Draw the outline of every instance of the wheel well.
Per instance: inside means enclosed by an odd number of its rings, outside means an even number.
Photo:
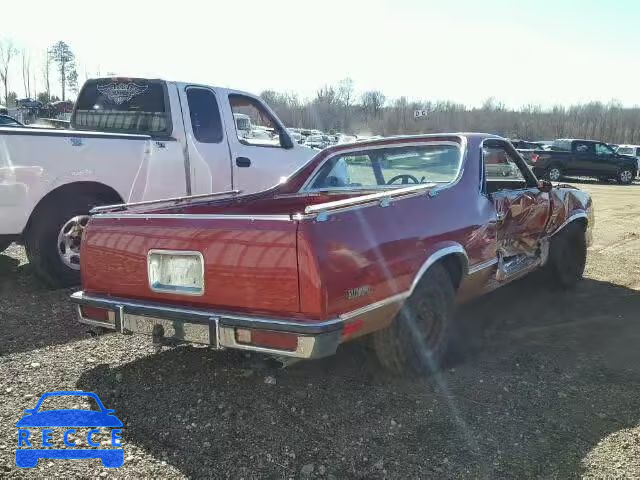
[[[588,222],[587,218],[581,217],[579,217],[569,223],[567,226],[568,227],[575,224],[581,225],[580,226],[583,231],[586,231],[588,223]]]
[[[451,254],[445,256],[436,263],[442,263],[451,277],[454,287],[457,289],[459,286],[466,269],[465,261],[463,259],[462,255],[458,254]]]
[[[97,182],[75,182],[60,186],[45,195],[37,204],[31,214],[24,230],[23,234],[27,232],[31,224],[32,220],[43,207],[64,197],[78,195],[88,195],[96,198],[102,204],[110,204],[123,203],[121,196],[112,188],[104,184]]]

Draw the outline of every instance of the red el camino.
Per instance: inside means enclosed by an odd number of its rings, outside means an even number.
[[[72,295],[82,323],[128,333],[152,334],[155,343],[182,341],[303,358],[315,358],[333,354],[341,343],[367,334],[382,364],[392,370],[419,372],[432,369],[450,345],[455,304],[483,294],[542,267],[559,287],[572,287],[583,275],[593,219],[591,198],[584,192],[570,186],[539,182],[508,140],[485,134],[440,134],[381,139],[329,147],[280,185],[258,194],[242,196],[238,192],[98,208],[88,224],[82,241],[82,290]],[[507,168],[485,168],[497,156]]]

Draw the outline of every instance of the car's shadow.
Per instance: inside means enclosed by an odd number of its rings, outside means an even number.
[[[260,369],[241,356],[192,347],[175,348],[114,368],[100,366],[84,373],[76,386],[97,393],[108,408],[113,408],[124,423],[124,438],[175,466],[188,477],[224,476],[278,478],[297,476],[308,463],[340,478],[494,477],[575,477],[581,470],[581,460],[606,434],[637,423],[640,406],[640,354],[639,291],[587,278],[576,290],[568,293],[549,291],[541,275],[535,275],[461,308],[458,316],[465,339],[465,357],[457,365],[427,379],[383,374],[361,343],[343,346],[335,357],[295,365],[283,370]]]
[[[30,264],[20,264],[19,260],[12,256],[0,254],[0,327],[3,331],[0,335],[0,356],[69,342],[87,335],[86,331],[78,326],[74,310],[67,298],[74,289],[51,290],[36,277]]]
[[[640,186],[640,180],[636,178],[632,183],[627,185],[623,185],[619,183],[615,180],[605,181],[600,181],[599,179],[588,177],[568,177],[564,176],[559,183],[570,183],[590,185],[617,185],[621,187],[625,187]]]

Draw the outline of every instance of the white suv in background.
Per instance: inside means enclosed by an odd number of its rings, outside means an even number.
[[[638,167],[639,175],[640,177],[640,145],[619,145],[616,150],[616,153],[623,155],[627,155],[636,157],[638,163]]]

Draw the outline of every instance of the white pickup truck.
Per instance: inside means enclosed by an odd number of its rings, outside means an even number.
[[[13,241],[24,242],[29,260],[40,277],[52,286],[68,286],[79,282],[79,249],[82,232],[91,208],[102,205],[233,191],[256,192],[273,186],[309,160],[315,152],[294,142],[272,110],[258,97],[243,92],[222,88],[152,79],[112,77],[89,80],[81,89],[71,119],[71,129],[0,128],[0,253]],[[253,125],[264,127],[274,133],[271,139],[254,139],[239,131],[234,119],[240,116],[249,116]]]

